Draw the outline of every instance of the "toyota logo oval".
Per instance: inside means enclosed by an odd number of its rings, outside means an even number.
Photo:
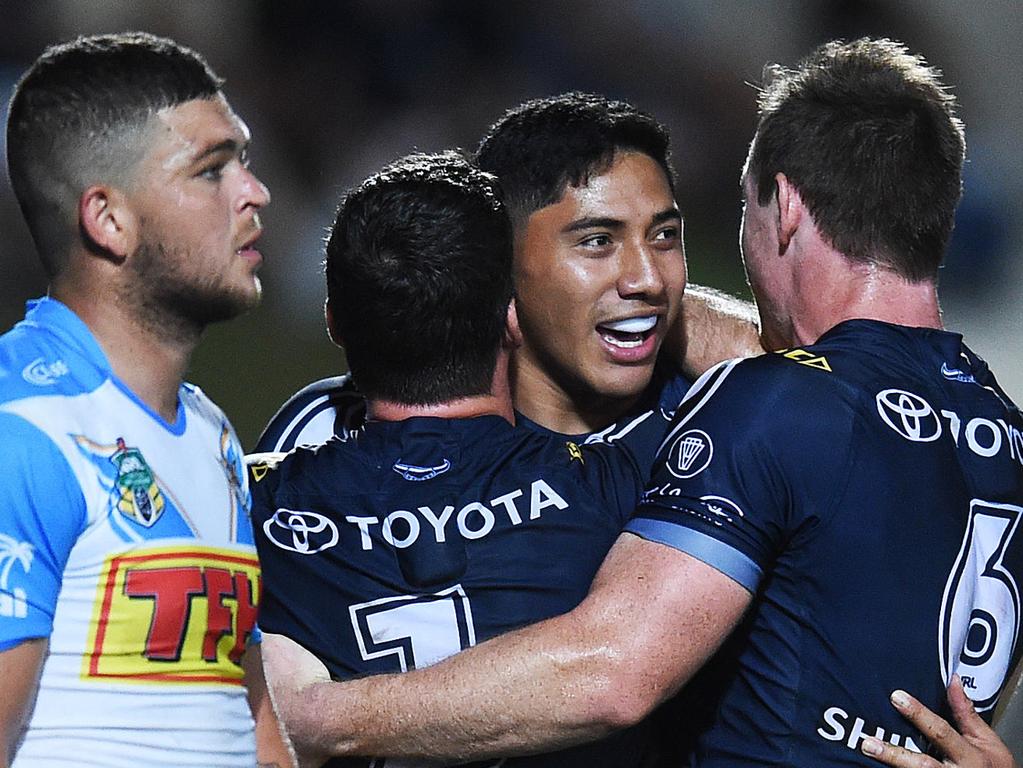
[[[887,389],[876,394],[876,402],[879,415],[889,427],[908,440],[915,442],[929,442],[937,439],[942,431],[939,419],[935,411],[927,401],[917,395],[899,389]]]
[[[278,547],[301,554],[310,555],[318,553],[336,545],[339,540],[339,531],[332,520],[316,512],[291,510],[282,508],[276,511],[274,515],[263,523],[263,530],[269,540]]]

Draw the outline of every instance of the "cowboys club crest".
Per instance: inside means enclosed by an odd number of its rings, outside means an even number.
[[[122,438],[117,439],[117,451],[109,458],[116,468],[115,487],[119,493],[117,508],[126,517],[147,528],[152,527],[162,515],[164,508],[164,500],[151,470],[139,449],[127,446]]]

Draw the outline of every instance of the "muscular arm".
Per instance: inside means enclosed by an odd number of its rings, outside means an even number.
[[[24,641],[13,647],[0,652],[0,678],[3,682],[3,694],[0,698],[0,724],[2,728],[0,744],[0,766],[7,767],[13,759],[15,747],[26,725],[34,703],[43,662],[49,642],[44,638],[35,638]]]
[[[694,379],[716,364],[726,359],[759,355],[765,351],[761,343],[758,315],[755,305],[710,288],[691,284],[686,287],[679,319],[664,347],[680,364],[684,373]]]
[[[315,717],[319,749],[330,754],[420,756],[457,760],[545,751],[595,739],[638,721],[679,688],[717,648],[739,619],[752,598],[745,589],[709,566],[673,549],[623,533],[605,561],[586,600],[570,613],[491,640],[431,667],[404,674],[369,677],[343,683],[324,681],[311,666],[302,666],[301,681],[283,686],[282,713],[290,709],[284,697],[296,702]],[[270,681],[280,695],[274,661],[270,666]],[[289,727],[296,721],[284,714]]]
[[[260,644],[250,645],[246,651],[242,661],[249,705],[255,722],[255,730],[257,754],[257,765],[262,768],[293,766],[295,762],[279,724],[272,698],[265,679]]]

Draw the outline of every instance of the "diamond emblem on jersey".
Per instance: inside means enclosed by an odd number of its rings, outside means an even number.
[[[160,517],[164,509],[164,500],[151,470],[139,449],[131,447],[127,447],[122,437],[117,439],[117,449],[110,459],[117,469],[115,484],[121,494],[116,506],[122,514],[147,528],[152,527]]]
[[[693,477],[703,471],[709,465],[713,455],[713,445],[709,436],[701,430],[693,429],[680,434],[669,450],[666,466],[671,474],[681,479]]]
[[[419,482],[429,480],[448,471],[452,466],[449,460],[443,459],[441,464],[430,467],[420,466],[404,463],[400,459],[393,465],[392,469],[403,477],[406,481]]]
[[[272,517],[268,518],[263,524],[263,530],[268,539],[279,548],[305,555],[313,555],[337,545],[339,538],[339,532],[334,522],[325,516],[315,512],[294,510],[279,508]]]
[[[906,439],[915,442],[929,442],[937,439],[942,431],[940,422],[936,413],[929,403],[920,396],[898,389],[888,389],[878,393],[875,398],[878,412],[884,422],[893,430]]]
[[[19,563],[25,574],[29,573],[34,555],[34,548],[31,543],[19,541],[8,535],[0,533],[0,617],[15,618],[25,618],[27,614],[27,596],[25,590],[19,587],[11,589],[8,583],[14,564]]]

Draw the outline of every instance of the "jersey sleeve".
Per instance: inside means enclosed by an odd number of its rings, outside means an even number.
[[[58,448],[44,433],[18,416],[0,413],[0,650],[6,650],[27,639],[50,636],[63,573],[73,545],[84,529],[87,518],[84,498],[70,465]]]
[[[786,543],[798,535],[810,535],[828,513],[819,506],[829,480],[847,476],[851,421],[847,412],[818,394],[820,389],[799,380],[816,372],[793,374],[770,360],[748,361],[730,360],[710,370],[694,386],[679,407],[655,461],[652,478],[626,531],[670,546],[702,560],[753,592]]]
[[[305,387],[284,403],[266,426],[255,447],[255,452],[287,452],[300,445],[314,445],[323,443],[335,435],[344,437],[362,427],[365,419],[365,400],[348,375],[319,380]]]

